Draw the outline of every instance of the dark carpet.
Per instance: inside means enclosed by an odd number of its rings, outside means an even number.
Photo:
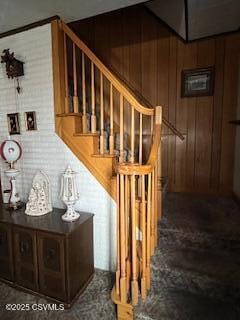
[[[156,253],[152,259],[152,280],[151,289],[145,301],[141,301],[135,309],[135,319],[144,320],[240,320],[240,208],[233,200],[214,197],[195,196],[179,194],[167,194],[164,204],[164,214],[159,226],[159,232],[158,247]],[[115,308],[110,299],[110,293],[112,285],[112,275],[107,272],[96,270],[94,278],[84,293],[76,302],[70,310],[60,311],[6,311],[5,305],[9,303],[27,303],[31,304],[49,303],[45,300],[19,291],[0,283],[0,320],[16,319],[23,320],[68,320],[93,320],[104,319],[109,320],[116,319]]]

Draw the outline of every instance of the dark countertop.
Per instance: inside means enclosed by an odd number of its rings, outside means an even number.
[[[73,222],[66,222],[61,219],[61,217],[66,211],[66,209],[61,209],[53,208],[53,211],[49,213],[39,217],[35,216],[30,216],[25,214],[25,206],[19,210],[13,211],[9,211],[6,204],[0,204],[0,222],[12,224],[17,226],[22,227],[43,231],[45,231],[62,234],[69,234],[79,227],[83,223],[87,220],[93,217],[93,214],[84,212],[77,211],[80,213],[80,218]]]

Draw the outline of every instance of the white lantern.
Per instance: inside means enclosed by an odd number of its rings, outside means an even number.
[[[62,201],[67,205],[67,209],[66,213],[62,216],[62,220],[70,222],[76,220],[80,217],[79,213],[75,211],[74,206],[77,201],[78,201],[79,197],[79,195],[77,191],[76,180],[76,173],[72,170],[70,166],[68,164],[68,166],[64,173],[62,177],[61,184],[61,191],[60,193]]]

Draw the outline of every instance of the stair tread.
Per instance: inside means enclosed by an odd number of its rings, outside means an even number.
[[[114,158],[117,156],[115,154],[111,154],[105,153],[103,154],[95,154],[91,155],[94,157],[101,158]]]
[[[93,133],[89,132],[85,133],[75,133],[74,136],[100,136],[100,133],[98,132]]]
[[[56,114],[56,117],[63,117],[74,116],[79,117],[83,115],[80,113],[63,113],[61,114]]]

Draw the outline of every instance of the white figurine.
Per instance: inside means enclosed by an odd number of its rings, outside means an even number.
[[[47,175],[41,171],[38,171],[33,180],[32,187],[29,196],[29,200],[26,206],[26,211],[24,212],[28,215],[35,216],[40,216],[48,213],[52,211],[51,192],[50,187],[50,183],[49,179]]]

